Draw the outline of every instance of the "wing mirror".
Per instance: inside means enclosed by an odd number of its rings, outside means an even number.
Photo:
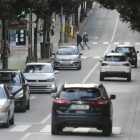
[[[55,98],[59,96],[58,95],[57,93],[51,93],[51,98]]]
[[[23,84],[23,87],[25,87],[29,86],[29,84]]]
[[[103,60],[101,59],[97,60],[101,63]]]
[[[110,95],[110,99],[116,99],[116,95],[112,95],[114,94]]]
[[[52,53],[52,55],[55,55],[55,53]]]
[[[114,53],[114,50],[110,51],[113,53]]]
[[[139,53],[139,51],[136,52]]]
[[[58,71],[54,71],[54,74],[58,74],[60,72]]]
[[[83,55],[81,52],[80,55]]]
[[[14,99],[14,96],[12,95],[11,94],[9,98],[11,99]]]

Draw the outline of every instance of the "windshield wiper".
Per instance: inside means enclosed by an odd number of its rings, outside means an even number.
[[[86,98],[93,98],[89,96],[82,96],[80,97],[81,99]]]

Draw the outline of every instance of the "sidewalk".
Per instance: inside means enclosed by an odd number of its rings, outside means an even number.
[[[28,48],[24,46],[17,46],[16,50],[16,54],[12,55],[8,58],[8,68],[11,69],[17,69],[22,70],[24,68],[27,56],[28,56]],[[50,42],[53,43],[53,52],[55,52],[57,50],[60,37],[60,20],[58,16],[55,23],[55,33],[54,37],[50,39]],[[54,57],[48,58],[44,58],[43,60],[40,56],[40,44],[38,39],[37,52],[38,58],[38,62],[43,62],[48,63],[46,62],[50,63],[53,58]],[[91,11],[87,13],[87,17],[85,19],[82,23],[79,23],[79,30],[80,34],[83,30],[83,29],[87,22],[94,8],[94,7],[93,5],[93,9],[89,10]],[[75,45],[76,40],[74,38],[73,42],[72,39],[70,42],[66,43],[63,44],[68,45]],[[2,68],[2,62],[0,62],[0,68]]]

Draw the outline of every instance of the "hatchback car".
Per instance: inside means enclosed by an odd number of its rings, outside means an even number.
[[[127,78],[127,81],[131,81],[131,65],[128,60],[127,56],[123,53],[108,53],[110,54],[106,54],[104,58],[101,60],[99,61],[101,62],[100,69],[100,81],[103,81],[105,77],[120,77]]]
[[[54,58],[54,69],[63,68],[77,68],[79,71],[81,68],[81,64],[82,66],[81,61],[81,57],[82,53],[80,53],[77,47],[78,46],[60,46],[57,51],[55,55],[53,52]]]
[[[4,84],[0,84],[0,124],[4,124],[2,125],[7,128],[9,127],[9,124],[13,125],[14,123],[14,96],[11,95],[8,90]]]
[[[124,53],[126,53],[127,56],[129,61],[131,64],[131,65],[135,65],[136,68],[137,66],[137,59],[138,61],[137,57],[137,53],[139,53],[139,51],[136,51],[135,47],[132,45],[120,45],[116,47],[115,52]]]
[[[0,70],[0,84],[5,84],[7,87],[11,95],[12,94],[14,96],[15,106],[15,110],[17,110],[17,109],[21,111],[26,112],[26,109],[30,109],[30,93],[28,83],[27,85],[24,77],[21,71],[17,70]]]
[[[58,75],[59,71],[54,71],[52,66],[51,63],[27,63],[23,70],[23,73],[26,79],[28,84],[29,84],[30,92],[38,92],[36,93],[45,92],[57,92],[57,84],[58,86],[57,77],[57,73]]]
[[[65,84],[67,83],[63,84],[59,92],[60,93],[53,93],[50,95],[54,98],[53,103],[52,110],[52,114],[51,131],[52,135],[58,135],[60,131],[62,131],[63,128],[68,127],[94,127],[102,131],[104,136],[109,136],[112,131],[113,117],[113,108],[111,100],[116,98],[116,95],[110,95],[110,97],[109,98],[105,87],[101,84],[73,84]]]

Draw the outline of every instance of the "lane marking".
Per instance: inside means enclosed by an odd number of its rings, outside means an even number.
[[[42,132],[51,133],[51,125],[47,125],[39,132]]]
[[[9,131],[12,132],[23,132],[29,128],[30,127],[32,126],[30,125],[18,125],[16,126]]]
[[[113,127],[112,132],[114,134],[120,134],[121,130],[121,127]]]
[[[31,100],[36,98],[36,96],[33,96],[29,98],[31,99]]]
[[[96,56],[92,58],[97,59],[101,58],[101,56],[100,56]]]
[[[118,45],[120,43],[118,42],[114,42],[114,45]]]
[[[140,43],[135,43],[135,45],[140,45]]]
[[[103,44],[109,44],[109,42],[103,42]]]
[[[51,112],[49,115],[40,122],[40,124],[42,124],[49,120],[51,117]]]
[[[138,57],[138,60],[140,60],[140,57]]]
[[[91,44],[98,44],[98,42],[94,42]]]
[[[82,60],[83,59],[87,58],[87,56],[81,56]]]
[[[26,140],[31,134],[32,133],[28,133],[24,135],[20,140]]]
[[[126,42],[123,44],[128,45],[130,44],[130,42]]]

